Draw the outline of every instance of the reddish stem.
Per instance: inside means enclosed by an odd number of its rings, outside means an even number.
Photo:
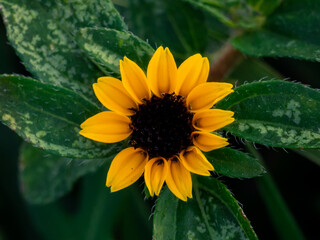
[[[230,71],[234,66],[238,64],[243,57],[242,53],[233,47],[230,43],[231,42],[227,42],[218,55],[217,60],[213,61],[215,62],[210,66],[210,70],[208,80],[208,82],[217,82],[221,81],[228,75]]]

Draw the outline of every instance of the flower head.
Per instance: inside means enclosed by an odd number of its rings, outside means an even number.
[[[101,103],[111,111],[100,112],[82,123],[80,134],[93,140],[106,143],[118,142],[128,138],[131,146],[119,152],[113,160],[108,172],[106,184],[113,192],[124,188],[135,182],[144,174],[145,182],[151,196],[159,194],[164,183],[166,183],[170,190],[179,198],[185,201],[192,196],[192,186],[191,173],[208,176],[214,169],[203,153],[229,145],[226,138],[210,133],[229,124],[234,121],[233,112],[216,109],[212,109],[213,105],[232,92],[232,85],[227,83],[207,82],[209,67],[208,59],[198,54],[191,56],[177,68],[174,58],[168,48],[159,47],[154,54],[149,63],[146,75],[137,64],[125,57],[120,62],[120,68],[122,81],[111,77],[101,77],[93,86],[94,92]]]

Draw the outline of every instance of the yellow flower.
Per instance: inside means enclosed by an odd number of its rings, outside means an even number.
[[[106,185],[111,188],[111,192],[120,190],[130,185],[136,181],[144,174],[145,182],[151,196],[158,195],[165,182],[172,193],[185,202],[188,197],[192,199],[192,186],[191,173],[207,176],[215,169],[201,151],[207,152],[228,145],[227,139],[210,133],[233,122],[233,112],[216,109],[212,109],[213,105],[233,91],[230,83],[206,82],[209,72],[209,64],[208,59],[198,54],[191,56],[177,68],[174,58],[168,48],[159,47],[154,54],[149,63],[146,75],[137,64],[125,57],[120,62],[120,68],[122,81],[111,77],[101,77],[93,86],[94,92],[101,103],[109,110],[99,113],[82,123],[80,134],[90,139],[105,143],[112,143],[121,141],[129,137],[131,146],[121,151],[113,160],[107,175]]]

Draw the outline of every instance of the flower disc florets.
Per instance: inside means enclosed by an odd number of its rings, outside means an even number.
[[[188,110],[185,104],[185,99],[181,96],[167,93],[161,98],[154,95],[150,100],[145,100],[145,103],[139,106],[139,108],[131,118],[132,122],[130,126],[133,131],[131,135],[130,144],[136,148],[141,148],[148,152],[148,153],[151,158],[156,157],[163,157],[167,159],[175,155],[177,155],[184,149],[192,145],[191,133],[195,130],[192,125],[192,119],[194,114]]]

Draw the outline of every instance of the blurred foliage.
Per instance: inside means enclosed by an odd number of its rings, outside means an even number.
[[[178,0],[165,0],[161,1],[139,0],[128,1],[128,5],[124,8],[119,9],[129,27],[129,30],[133,32],[142,39],[147,41],[154,48],[161,45],[169,47],[176,59],[178,63],[195,53],[203,53],[209,48],[216,51],[228,37],[231,31],[216,19],[210,15],[199,10],[186,2]]]
[[[91,172],[95,172],[98,168],[105,165],[108,159],[97,159],[93,160],[75,159],[71,159],[51,154],[38,148],[33,147],[29,144],[24,143],[21,148],[20,157],[20,175],[22,183],[22,192],[27,201],[31,203],[45,204],[53,201],[70,191],[76,180],[82,176]],[[114,157],[112,155],[109,161]]]
[[[149,211],[140,201],[141,195],[138,189],[130,189],[130,191],[111,194],[107,190],[104,184],[105,180],[105,167],[98,171],[85,177],[79,184],[78,192],[74,192],[73,196],[68,196],[61,201],[42,206],[36,205],[31,207],[31,214],[34,222],[39,231],[45,239],[117,239],[151,239],[151,224],[148,220]],[[127,199],[133,199],[128,206]]]
[[[227,26],[234,28],[254,29],[259,27],[264,20],[262,13],[267,13],[270,8],[271,10],[274,3],[270,4],[270,7],[266,8],[265,4],[258,7],[252,8],[251,5],[258,6],[254,4],[253,5],[253,1],[239,0],[198,0],[200,1],[192,0],[185,0],[202,9],[214,16]]]
[[[320,52],[319,48],[320,42],[320,32],[318,29],[318,23],[320,20],[320,2],[315,0],[308,0],[304,1],[294,0],[285,0],[279,8],[270,15],[262,28],[253,32],[245,33],[241,36],[237,37],[232,42],[234,46],[246,54],[260,57],[264,56],[283,57],[288,57],[316,61],[320,62]]]
[[[320,165],[320,154],[319,149],[310,149],[306,150],[295,150],[296,152],[312,161],[318,165]]]

